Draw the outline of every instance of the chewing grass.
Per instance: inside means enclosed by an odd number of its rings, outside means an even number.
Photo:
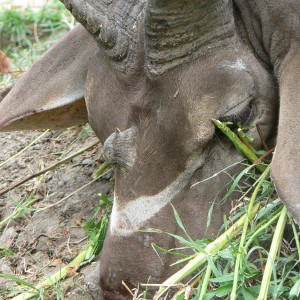
[[[272,299],[300,299],[300,281],[299,268],[300,248],[299,233],[296,225],[284,206],[277,197],[273,184],[269,176],[270,168],[270,151],[264,150],[257,151],[251,144],[252,138],[244,132],[249,128],[239,128],[237,135],[224,123],[213,119],[214,124],[231,140],[241,154],[255,164],[249,166],[245,165],[245,169],[235,178],[226,196],[231,196],[235,190],[246,190],[238,201],[233,213],[223,226],[226,231],[213,241],[202,240],[198,241],[193,241],[186,231],[180,217],[174,207],[174,216],[178,225],[183,230],[183,236],[172,235],[184,246],[180,249],[165,250],[156,245],[155,249],[178,255],[178,262],[184,265],[180,270],[161,284],[157,284],[158,291],[155,295],[154,300],[163,299],[167,295],[174,294],[173,300],[189,299],[193,300],[226,299],[234,300],[239,299],[257,299],[261,300]],[[292,229],[293,237],[289,243],[283,237],[283,232],[288,229],[289,225]],[[191,248],[194,254],[182,257],[182,248]],[[161,232],[149,228],[150,232]]]

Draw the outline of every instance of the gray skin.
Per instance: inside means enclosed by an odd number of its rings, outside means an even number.
[[[8,130],[63,126],[84,122],[88,118],[81,98],[85,98],[89,122],[103,144],[107,158],[116,169],[115,202],[108,233],[101,256],[101,285],[104,299],[130,299],[130,295],[122,285],[122,280],[132,289],[140,282],[160,283],[178,269],[169,267],[175,258],[166,254],[157,255],[151,247],[152,242],[168,249],[181,245],[168,235],[140,232],[142,228],[154,228],[180,235],[170,203],[174,205],[191,236],[196,239],[203,237],[215,237],[225,215],[230,211],[230,202],[220,203],[231,177],[220,170],[226,169],[227,173],[233,175],[241,168],[238,164],[242,158],[225,138],[216,135],[211,119],[236,120],[247,123],[260,125],[265,140],[274,138],[279,124],[276,152],[271,167],[279,194],[296,220],[300,222],[299,192],[300,178],[294,170],[300,168],[298,139],[299,96],[300,56],[298,52],[300,11],[300,1],[289,1],[289,5],[282,1],[236,1],[206,0],[182,1],[177,0],[123,1],[62,1],[87,30],[79,26],[40,59],[0,104],[0,126]],[[207,230],[207,214],[213,202],[215,202],[211,223]],[[254,145],[260,148],[260,139],[254,129],[249,132],[255,137]]]

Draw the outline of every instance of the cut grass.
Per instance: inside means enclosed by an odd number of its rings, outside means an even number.
[[[245,299],[249,300],[256,299],[262,300],[273,299],[299,299],[300,293],[299,271],[300,243],[296,225],[288,213],[286,208],[278,199],[272,182],[269,176],[269,160],[265,158],[270,154],[265,151],[257,151],[248,143],[252,140],[245,133],[243,128],[239,128],[238,136],[224,123],[213,119],[214,124],[231,140],[241,154],[254,163],[257,170],[251,166],[246,166],[244,171],[236,177],[226,196],[231,195],[241,182],[247,183],[248,188],[242,199],[244,203],[235,210],[235,215],[231,217],[231,222],[235,222],[219,237],[210,243],[205,240],[191,241],[190,236],[186,242],[184,237],[175,236],[184,247],[192,247],[193,252],[198,253],[191,256],[188,262],[186,258],[180,261],[187,264],[184,267],[160,285],[154,299],[163,299],[168,291],[173,289],[173,300],[189,299],[198,300],[221,299],[240,300]],[[294,237],[295,246],[287,245],[282,233],[291,225]],[[176,211],[175,218],[184,235],[188,236]],[[174,289],[183,286],[187,286],[183,291],[175,293]],[[187,279],[193,276],[199,283],[197,287],[194,280]],[[258,154],[263,156],[264,163],[258,159]],[[199,244],[206,245],[199,253]],[[172,249],[173,253],[180,254],[180,250]],[[250,201],[246,199],[250,192]],[[249,187],[251,180],[255,183]],[[262,175],[256,173],[262,171]],[[225,223],[224,228],[228,227]],[[148,230],[152,232],[158,231]]]
[[[191,247],[195,254],[188,258],[181,256],[181,263],[186,265],[163,283],[158,285],[159,289],[154,299],[164,299],[166,293],[170,290],[179,290],[173,298],[177,300],[190,299],[196,300],[223,299],[257,299],[261,300],[270,299],[299,299],[300,291],[300,276],[298,272],[300,252],[300,243],[296,225],[276,196],[273,185],[269,177],[269,167],[268,162],[260,164],[261,168],[256,169],[252,166],[246,166],[244,171],[234,179],[227,196],[231,195],[241,182],[246,183],[247,192],[244,196],[243,202],[224,226],[225,232],[213,241],[193,241],[186,231],[180,217],[174,207],[174,216],[179,226],[187,238],[175,236],[186,247]],[[84,225],[90,242],[71,263],[52,276],[48,276],[45,280],[34,286],[28,291],[13,298],[14,300],[27,299],[41,295],[49,288],[59,289],[56,294],[61,300],[59,285],[61,280],[71,274],[75,267],[88,263],[98,254],[102,247],[108,219],[106,214],[103,220],[95,223],[95,215]],[[283,238],[283,232],[287,225],[287,219],[291,225],[295,242],[294,246],[287,245]],[[95,212],[99,212],[105,207],[111,210],[111,201],[101,194],[101,203]],[[225,123],[221,125],[229,135],[235,139],[240,139],[234,145],[241,145],[242,141],[237,135],[233,135]],[[147,292],[136,291],[132,294],[134,299],[147,299]],[[104,164],[99,170],[97,176],[106,170],[108,164]],[[30,283],[26,283],[24,287],[29,288]],[[247,147],[250,152],[256,149]],[[141,287],[155,286],[146,284]],[[164,250],[154,245],[157,250]],[[250,190],[251,194],[250,200],[248,196]],[[193,274],[191,281],[187,280]],[[257,171],[264,171],[258,175]],[[14,280],[20,284],[22,281]],[[245,143],[239,150],[244,148]],[[249,184],[252,179],[253,184]],[[102,226],[103,221],[106,225]],[[270,249],[266,248],[271,245]]]

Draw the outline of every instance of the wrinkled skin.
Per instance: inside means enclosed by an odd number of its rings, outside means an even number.
[[[52,58],[55,65],[60,66],[68,55],[68,67],[71,71],[67,81],[72,91],[74,79],[85,82],[85,93],[70,93],[67,105],[78,102],[84,95],[90,124],[103,144],[106,157],[116,169],[115,201],[108,232],[101,258],[101,285],[104,300],[130,299],[130,295],[122,285],[122,280],[132,289],[140,282],[160,283],[177,269],[169,266],[175,258],[162,253],[159,258],[152,248],[151,242],[168,249],[178,246],[175,240],[168,235],[140,232],[144,228],[154,228],[180,235],[170,203],[174,205],[190,235],[196,239],[203,237],[215,237],[225,215],[230,211],[230,202],[220,203],[231,177],[220,170],[227,168],[225,173],[236,174],[240,167],[238,163],[243,159],[228,141],[216,133],[211,119],[239,120],[246,124],[259,124],[265,140],[270,140],[276,137],[279,111],[279,126],[277,146],[272,166],[272,174],[280,195],[297,221],[300,222],[299,194],[300,178],[294,174],[294,168],[300,168],[298,140],[299,98],[300,55],[298,44],[300,5],[297,1],[290,1],[288,9],[282,1],[254,1],[236,0],[234,4],[235,43],[222,43],[217,47],[172,67],[166,66],[152,70],[147,55],[148,42],[144,37],[145,26],[143,17],[137,19],[134,54],[127,72],[113,63],[108,52],[97,50],[98,46],[84,29],[79,26],[37,63],[29,73],[0,104],[0,125],[9,129],[21,129],[24,123],[26,128],[41,127],[39,114],[48,114],[60,117],[51,119],[54,126],[69,125],[75,114],[69,114],[65,104],[60,103],[59,93],[50,94],[51,98],[42,99],[43,108],[35,113],[31,112],[38,104],[38,95],[43,95],[42,88],[34,89],[36,82],[42,83],[51,76],[52,68],[40,68]],[[10,112],[10,107],[17,107],[25,86],[35,91],[33,98],[25,101],[21,111]],[[211,223],[207,230],[207,215],[213,202],[215,202]],[[255,129],[249,131],[255,138],[254,144],[260,148],[260,140]],[[74,53],[74,47],[79,49],[80,62],[67,54]],[[164,6],[160,0],[147,1],[155,8]],[[60,88],[61,80],[50,81],[52,89]],[[67,7],[78,17],[79,5]],[[60,118],[65,114],[68,121],[64,124]],[[74,70],[80,70],[80,76],[74,76]],[[168,26],[161,22],[162,29],[168,30]],[[64,67],[58,74],[67,72]],[[87,23],[87,30],[93,32]],[[166,4],[172,6],[173,1]],[[81,122],[85,115],[81,114]],[[210,177],[219,172],[218,176]]]
[[[213,221],[207,234],[206,229],[207,213],[214,199],[223,195],[221,190],[230,180],[229,176],[224,174],[190,189],[192,184],[208,177],[241,159],[234,148],[226,141],[217,137],[211,119],[227,115],[233,115],[242,111],[250,105],[253,113],[252,121],[261,125],[265,137],[269,136],[276,123],[276,89],[267,73],[246,49],[223,51],[221,58],[218,52],[198,61],[174,70],[171,76],[162,76],[155,81],[143,80],[139,85],[139,94],[134,98],[134,92],[129,88],[123,96],[131,100],[134,117],[129,113],[127,127],[134,126],[136,130],[134,149],[136,156],[134,163],[125,173],[117,168],[115,195],[117,200],[113,212],[108,239],[102,254],[104,258],[101,264],[101,283],[104,290],[118,291],[119,282],[123,279],[130,286],[135,286],[138,281],[147,282],[150,274],[152,282],[158,282],[175,270],[168,268],[171,257],[163,256],[163,265],[151,248],[151,242],[156,242],[168,249],[175,247],[174,240],[164,235],[137,233],[138,228],[155,228],[179,234],[169,201],[175,206],[192,237],[214,236],[222,222],[224,213],[228,213],[230,202],[221,206],[218,200],[213,213]],[[167,194],[162,200],[158,193],[176,181],[184,171],[188,173],[174,185],[174,198]],[[112,86],[118,86],[127,83],[117,77]],[[88,101],[89,111],[97,111],[97,105]],[[143,200],[143,195],[152,196],[151,205],[147,206],[147,200]],[[139,205],[129,212],[129,205],[135,201]],[[91,122],[94,128],[103,128],[102,124]],[[142,269],[135,264],[136,260],[144,262]],[[155,208],[155,203],[163,203],[160,210]],[[107,299],[115,299],[112,294],[107,293]],[[97,118],[96,122],[104,122],[104,117]],[[229,173],[235,173],[237,168],[230,168]],[[199,82],[198,74],[203,74]],[[103,116],[100,111],[96,114]]]

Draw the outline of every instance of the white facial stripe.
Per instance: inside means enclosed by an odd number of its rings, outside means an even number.
[[[146,222],[149,220],[171,201],[189,182],[194,172],[204,164],[205,159],[205,155],[201,155],[198,153],[189,160],[183,173],[178,176],[173,182],[158,194],[150,196],[142,196],[129,202],[123,208],[119,207],[118,196],[115,195],[114,205],[110,222],[110,230],[112,235],[127,236],[144,227]]]

